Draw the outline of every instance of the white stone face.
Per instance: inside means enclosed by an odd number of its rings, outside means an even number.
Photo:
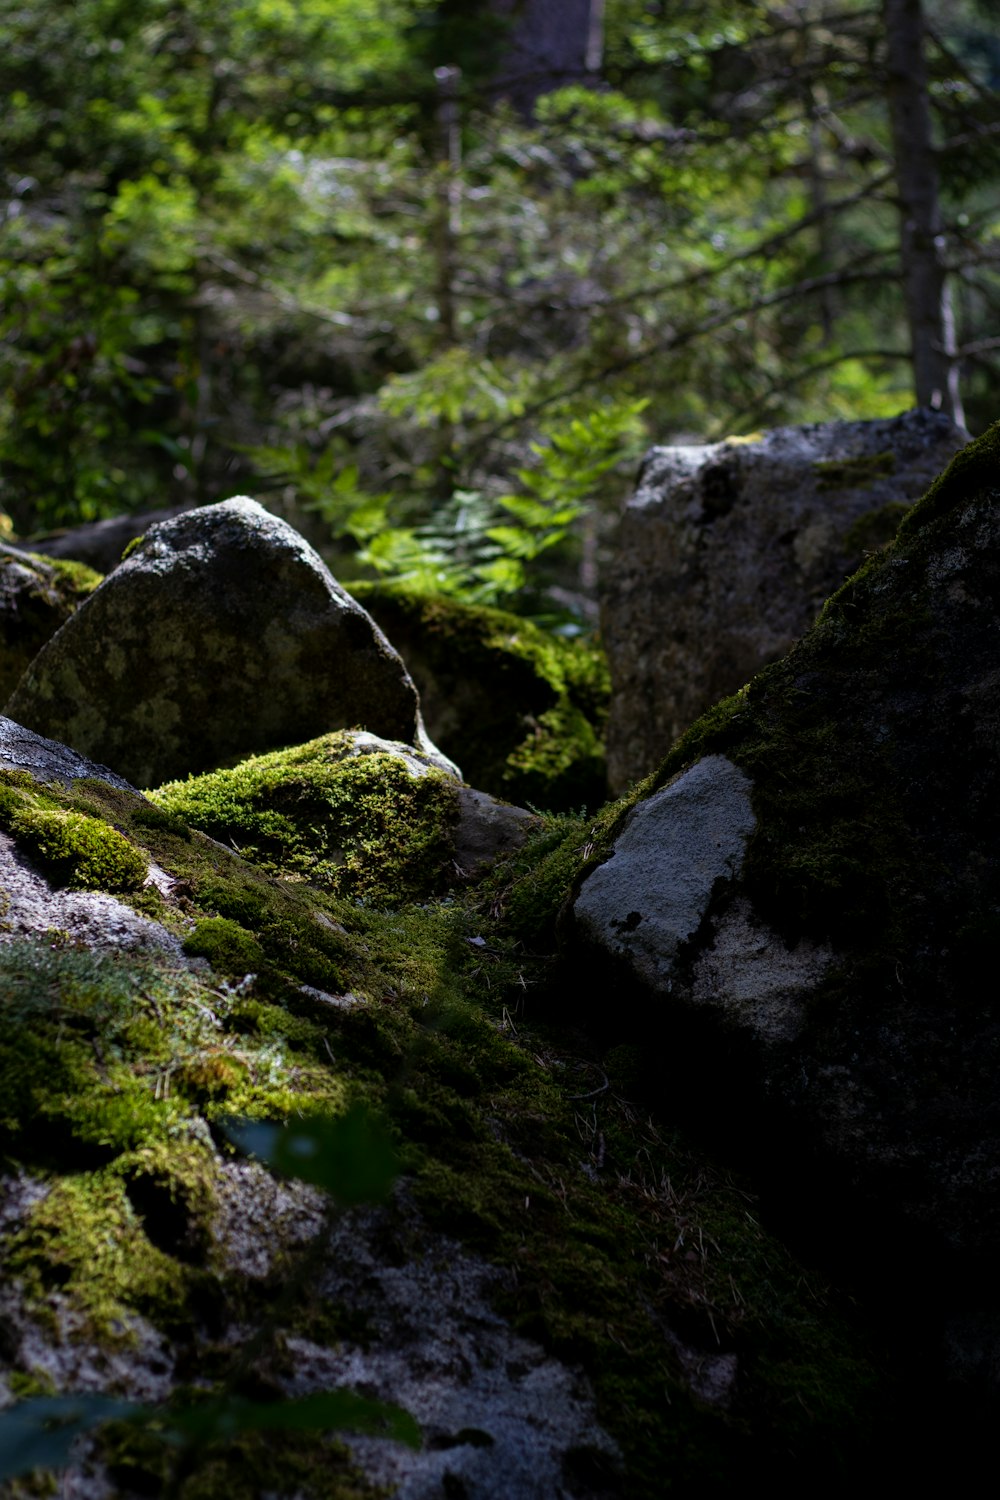
[[[641,977],[660,984],[669,980],[679,947],[698,931],[718,882],[735,879],[742,867],[746,844],[757,823],[751,804],[751,778],[723,756],[709,756],[698,762],[671,784],[636,806],[617,841],[613,855],[585,881],[575,904],[575,915],[586,936],[614,954],[626,957]]]

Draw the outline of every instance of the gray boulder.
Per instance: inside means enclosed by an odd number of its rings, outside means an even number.
[[[354,727],[427,748],[416,691],[402,661],[363,609],[337,583],[319,557],[292,528],[242,496],[153,526],[131,553],[40,653],[9,701],[7,710],[18,722],[112,764],[138,786],[149,786],[261,751],[306,740],[332,729]]]
[[[681,1098],[733,1146],[761,1145],[783,1193],[812,1203],[829,1236],[864,1220],[866,1275],[882,1275],[890,1295],[908,1296],[918,1284],[930,1333],[936,1311],[946,1319],[950,1363],[995,1381],[998,1346],[982,1355],[983,1328],[998,1328],[994,1271],[1000,1240],[1000,997],[992,971],[1000,920],[1000,685],[996,601],[1000,591],[1000,426],[960,454],[904,523],[895,544],[874,556],[827,604],[817,624],[789,654],[695,724],[657,773],[653,793],[620,815],[601,864],[582,881],[570,925],[595,1009],[607,1014],[609,988],[616,996],[614,1018],[656,1058],[657,1086],[672,1103]]]
[[[730,441],[699,447],[657,447],[648,454],[636,490],[623,515],[616,559],[605,576],[601,624],[613,681],[607,744],[609,783],[617,793],[655,769],[680,733],[709,707],[744,684],[765,664],[782,656],[813,622],[822,603],[870,552],[889,541],[905,511],[949,461],[965,437],[945,415],[919,410],[891,420],[777,428],[752,441]]]

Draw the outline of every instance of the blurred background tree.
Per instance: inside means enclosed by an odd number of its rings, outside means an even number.
[[[113,513],[254,493],[325,545],[340,576],[373,570],[420,587],[585,619],[603,534],[646,441],[720,437],[778,422],[892,415],[921,397],[961,411],[974,432],[995,416],[1000,236],[1000,49],[997,1],[748,0],[298,0],[0,0],[0,85],[10,104],[0,124],[0,503],[20,535]],[[908,70],[911,100],[900,101],[899,38],[925,71]],[[921,275],[933,278],[935,319],[919,321]]]

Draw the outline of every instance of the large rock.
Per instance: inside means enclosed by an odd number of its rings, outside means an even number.
[[[1000,426],[960,454],[905,522],[894,545],[874,556],[828,603],[814,629],[785,657],[705,717],[679,742],[645,797],[619,816],[602,863],[582,881],[571,923],[596,1011],[606,1015],[609,987],[617,994],[613,1015],[656,1061],[657,1087],[740,1147],[756,1141],[800,1215],[810,1197],[824,1224],[826,1246],[854,1222],[878,1226],[863,1248],[867,1271],[904,1298],[918,1285],[929,1339],[941,1312],[979,1328],[966,1366],[996,1381],[996,1322],[995,1261],[1000,1245],[1000,993],[992,973],[1000,916]]]
[[[112,765],[136,785],[147,786],[339,728],[359,727],[389,739],[426,746],[415,688],[401,660],[362,608],[338,585],[318,556],[293,529],[247,498],[237,498],[155,525],[38,656],[6,706],[12,719]]]
[[[821,604],[870,551],[889,541],[907,507],[923,493],[962,443],[963,435],[946,416],[919,410],[891,420],[777,428],[751,441],[729,441],[707,446],[653,448],[646,459],[636,492],[623,513],[617,558],[605,575],[601,623],[613,681],[607,743],[609,783],[617,793],[655,769],[680,733],[712,705],[747,682],[761,667],[783,655],[813,622]]]

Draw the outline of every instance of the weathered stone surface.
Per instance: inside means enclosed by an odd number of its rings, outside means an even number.
[[[287,525],[247,498],[238,498],[155,525],[38,656],[7,705],[13,719],[112,764],[138,786],[148,786],[280,745],[299,743],[327,730],[356,726],[401,742],[424,743],[416,690],[399,657],[361,607],[344,592],[312,549]]]
[[[729,441],[704,447],[654,447],[647,456],[636,492],[623,514],[616,560],[605,574],[601,624],[613,681],[607,742],[609,783],[617,793],[655,769],[680,733],[712,705],[747,682],[762,666],[782,656],[813,622],[822,603],[869,552],[890,540],[900,519],[960,447],[964,437],[945,415],[918,410],[892,420],[832,423],[774,429],[751,441]]]
[[[38,781],[59,781],[67,786],[74,780],[92,777],[123,789],[131,789],[129,783],[115,772],[78,754],[65,745],[30,731],[6,716],[0,716],[0,767],[27,772]]]
[[[0,701],[6,700],[39,650],[70,616],[78,605],[100,582],[100,576],[78,563],[53,563],[16,547],[0,543]]]
[[[785,1190],[801,1200],[804,1182],[832,1225],[868,1212],[883,1226],[878,1243],[866,1247],[866,1275],[882,1273],[892,1297],[920,1284],[926,1315],[943,1319],[996,1308],[993,1265],[1000,1244],[1000,993],[992,976],[1000,896],[1000,427],[960,454],[904,523],[899,538],[835,594],[812,631],[784,658],[693,726],[658,772],[659,788],[609,833],[614,854],[581,884],[572,931],[585,952],[598,1008],[611,985],[634,1033],[657,1055],[661,1088],[728,1132],[730,1142],[762,1141]],[[718,833],[722,768],[746,814]],[[718,861],[690,898],[683,877],[704,848]]]
[[[674,782],[637,805],[618,834],[613,855],[592,874],[582,888],[575,906],[576,919],[587,938],[626,960],[647,982],[669,981],[679,948],[697,934],[718,885],[732,879],[742,866],[746,843],[755,828],[750,779],[723,756],[710,756],[698,762]]]

